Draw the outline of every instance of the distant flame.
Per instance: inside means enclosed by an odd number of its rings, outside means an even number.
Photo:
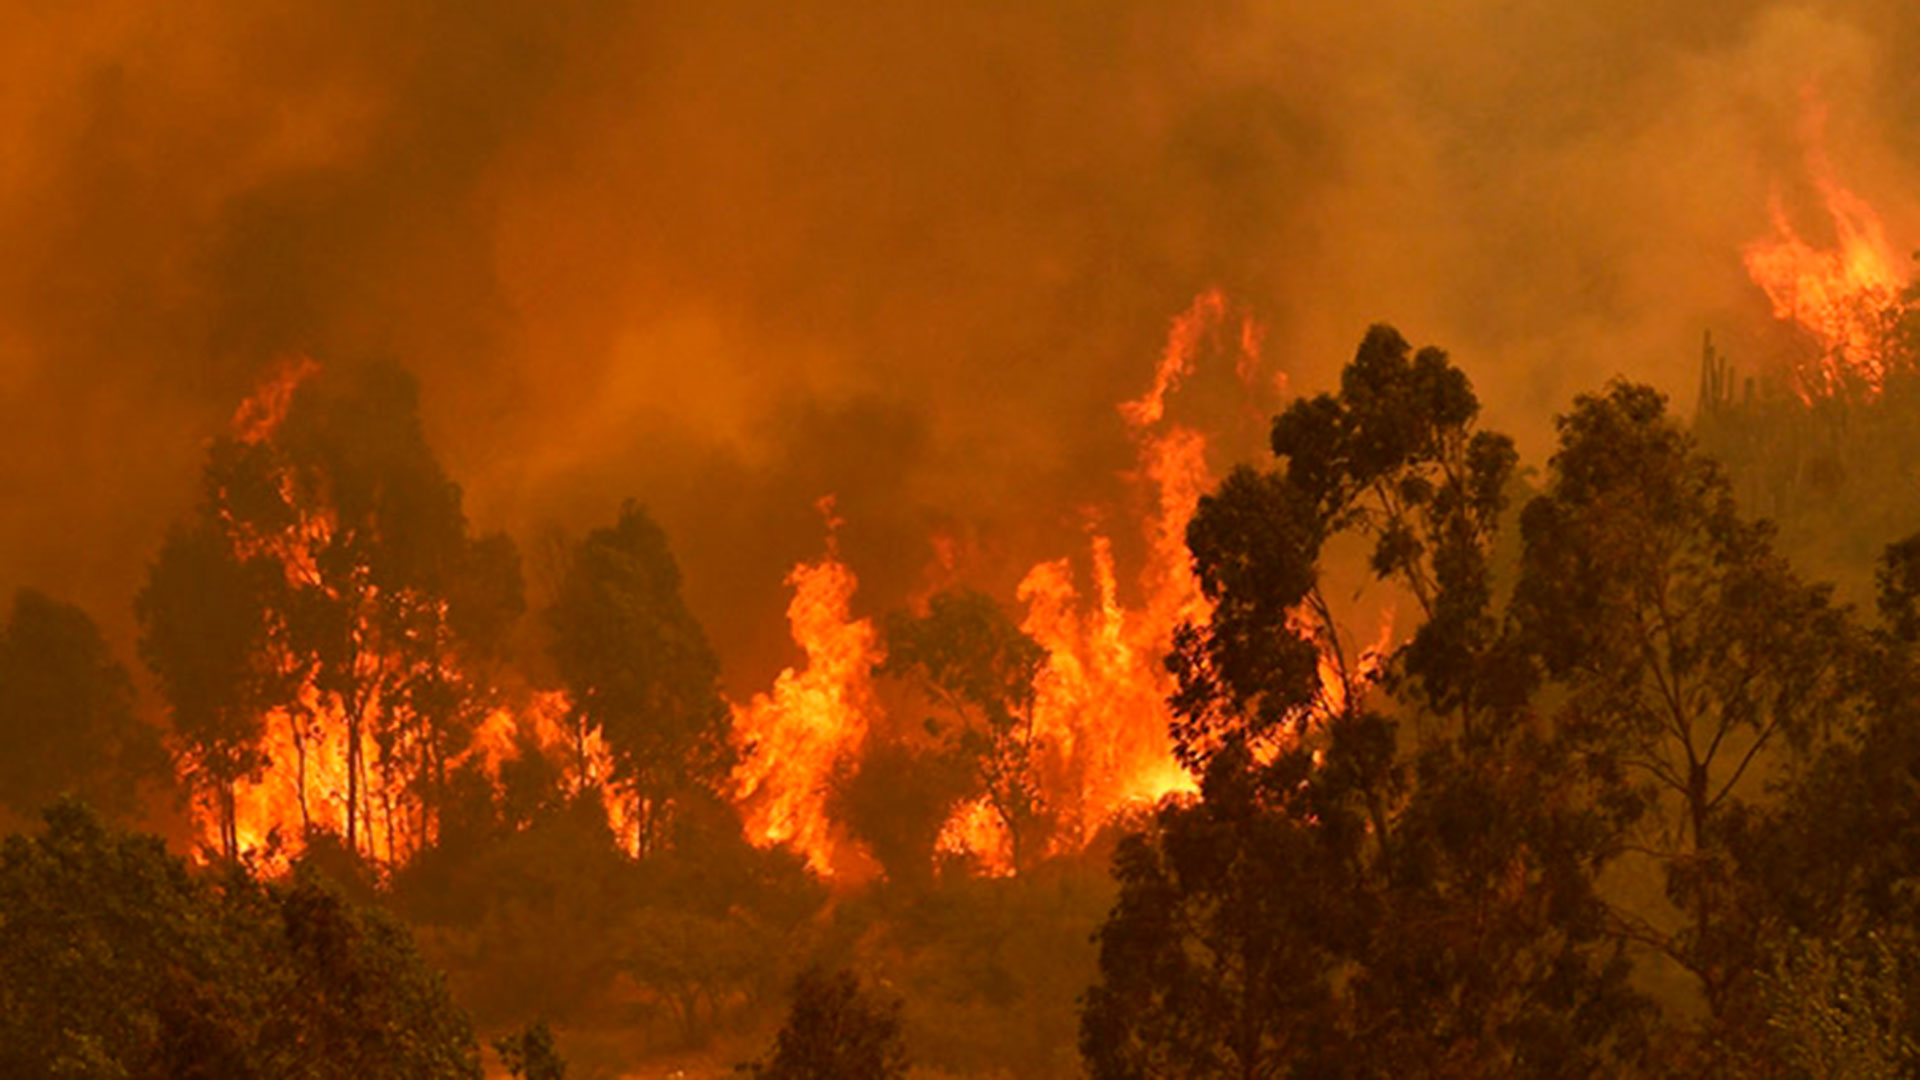
[[[1118,407],[1140,450],[1137,476],[1151,487],[1155,510],[1143,524],[1149,555],[1137,578],[1138,606],[1123,604],[1109,536],[1096,532],[1089,542],[1094,596],[1084,602],[1076,589],[1072,561],[1063,558],[1035,565],[1019,585],[1017,598],[1028,607],[1022,626],[1048,653],[1037,687],[1036,727],[1048,749],[1047,800],[1068,815],[1055,839],[1056,850],[1069,850],[1089,842],[1101,827],[1126,809],[1198,789],[1193,776],[1173,757],[1170,739],[1172,677],[1161,664],[1181,623],[1204,623],[1212,614],[1193,571],[1185,536],[1203,494],[1217,483],[1207,463],[1207,439],[1200,431],[1165,420],[1168,396],[1196,369],[1204,345],[1229,324],[1230,308],[1219,290],[1205,292],[1173,323],[1150,390]],[[1376,640],[1343,670],[1331,646],[1321,648],[1322,708],[1330,714],[1345,709],[1348,697],[1377,680],[1392,645],[1392,611],[1387,611]],[[959,806],[942,833],[943,850],[970,850],[990,872],[1012,872],[1005,829],[988,828],[984,803]],[[1258,322],[1242,314],[1236,334],[1224,339],[1237,349],[1234,369],[1244,385],[1257,390],[1262,332]]]
[[[1770,200],[1769,213],[1774,235],[1747,245],[1742,256],[1750,276],[1767,294],[1776,318],[1797,323],[1820,343],[1820,358],[1797,372],[1798,391],[1808,400],[1839,395],[1854,387],[1869,397],[1880,393],[1892,367],[1886,339],[1888,314],[1898,309],[1910,277],[1889,241],[1880,215],[1867,201],[1839,182],[1819,143],[1820,115],[1816,107],[1810,125],[1808,168],[1832,225],[1837,247],[1821,249],[1806,241],[1794,226],[1778,193]]]

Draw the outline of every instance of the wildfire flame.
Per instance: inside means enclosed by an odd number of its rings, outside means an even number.
[[[1820,143],[1821,114],[1816,106],[1811,116],[1807,163],[1810,176],[1821,197],[1836,240],[1833,248],[1815,247],[1798,232],[1778,191],[1770,199],[1771,236],[1747,245],[1742,255],[1750,277],[1768,295],[1775,318],[1796,324],[1811,334],[1821,347],[1818,358],[1796,372],[1797,391],[1808,401],[1856,391],[1872,398],[1882,390],[1892,367],[1886,336],[1889,315],[1900,308],[1910,278],[1889,240],[1882,218],[1872,205],[1840,182]]]
[[[1147,392],[1117,406],[1139,455],[1132,477],[1149,508],[1139,522],[1145,555],[1124,586],[1109,532],[1090,529],[1084,559],[1064,557],[1036,563],[1017,584],[1021,629],[1044,650],[1031,706],[1035,778],[1051,821],[1050,853],[1077,850],[1118,814],[1197,786],[1170,751],[1170,676],[1162,662],[1180,624],[1206,621],[1211,612],[1193,571],[1184,536],[1204,493],[1215,484],[1204,433],[1168,418],[1168,402],[1210,353],[1230,354],[1241,382],[1259,391],[1261,328],[1216,290],[1203,293],[1172,324]],[[732,707],[733,736],[742,753],[730,785],[748,837],[762,846],[783,845],[803,854],[816,874],[845,876],[873,864],[830,813],[830,785],[861,750],[880,713],[873,679],[885,655],[874,624],[851,611],[859,579],[838,555],[833,499],[819,502],[828,529],[825,552],[790,571],[787,619],[806,660],[781,672],[768,690]],[[242,851],[268,866],[292,856],[315,829],[345,835],[350,762],[378,760],[370,731],[356,755],[346,743],[349,725],[337,695],[323,694],[308,676],[292,702],[265,717],[267,769],[235,790],[236,830]],[[561,764],[569,795],[597,790],[614,833],[637,856],[638,837],[631,804],[611,788],[612,758],[598,733],[572,730],[566,694],[551,690],[487,712],[451,766],[474,766],[492,778],[530,746]],[[392,865],[433,843],[437,823],[400,776],[363,767],[360,854]],[[313,552],[336,527],[329,508],[310,494],[296,522],[267,536],[228,521],[237,553],[277,558],[292,584],[319,584]],[[1012,838],[987,795],[955,805],[939,835],[936,852],[963,857],[982,874],[1015,873]],[[251,445],[272,441],[302,381],[318,369],[308,360],[287,364],[234,414],[233,437]],[[1391,611],[1377,641],[1348,666],[1332,642],[1322,648],[1323,706],[1333,712],[1376,677],[1391,644]],[[952,538],[934,537],[943,578],[955,572]],[[217,818],[208,805],[200,817],[209,842],[218,836]],[[386,754],[410,755],[405,726],[388,725],[401,743]],[[442,673],[460,677],[451,654]],[[365,709],[402,707],[375,699]]]
[[[1015,871],[1011,857],[1011,839],[1001,819],[992,806],[989,797],[983,795],[959,806],[943,826],[936,843],[936,851],[947,856],[970,856],[979,872],[990,877],[1011,877]]]
[[[843,838],[826,811],[830,781],[838,765],[861,745],[875,711],[871,682],[873,670],[882,659],[872,621],[852,618],[849,610],[858,579],[838,558],[832,534],[837,525],[830,496],[819,503],[829,527],[828,551],[820,560],[796,566],[785,581],[795,591],[787,613],[793,637],[806,653],[805,667],[782,670],[771,690],[733,708],[736,737],[747,750],[735,774],[735,786],[749,836],[762,845],[787,844],[805,854],[814,871],[830,875],[839,864]]]
[[[1235,314],[1222,292],[1202,293],[1172,324],[1149,390],[1117,407],[1136,444],[1139,464],[1132,475],[1149,493],[1152,510],[1141,524],[1148,553],[1134,580],[1136,603],[1125,602],[1110,535],[1095,529],[1087,542],[1092,591],[1083,595],[1072,557],[1042,561],[1026,572],[1015,595],[1026,610],[1020,626],[1045,652],[1032,708],[1041,798],[1055,818],[1051,851],[1075,851],[1123,810],[1196,789],[1194,778],[1174,758],[1169,737],[1171,677],[1161,663],[1180,624],[1207,620],[1211,611],[1193,572],[1184,536],[1203,494],[1214,485],[1204,433],[1167,419],[1168,400],[1195,371],[1210,341],[1234,351],[1234,370],[1250,389],[1257,385],[1261,331],[1255,319]],[[735,729],[748,751],[735,778],[751,836],[762,845],[789,844],[822,873],[833,873],[852,848],[828,815],[826,792],[837,765],[858,751],[875,715],[871,673],[883,658],[870,622],[850,616],[855,577],[836,557],[831,541],[825,558],[797,566],[787,580],[796,591],[787,615],[808,663],[781,673],[772,690],[735,709]],[[938,853],[967,856],[980,873],[998,876],[1015,872],[1011,836],[987,795],[957,804],[938,835]],[[1376,641],[1348,668],[1325,649],[1321,671],[1329,710],[1376,678],[1391,645],[1390,611]],[[935,536],[936,555],[950,572],[951,546]]]
[[[268,870],[283,869],[318,832],[347,838],[350,792],[359,791],[353,840],[359,854],[377,865],[393,866],[435,842],[438,823],[402,768],[383,769],[378,763],[421,762],[426,754],[414,724],[390,724],[384,749],[369,724],[359,725],[359,747],[350,746],[352,726],[339,695],[321,691],[313,672],[302,672],[295,658],[276,643],[280,673],[298,678],[289,704],[269,710],[262,719],[262,770],[235,783],[232,793],[237,853]],[[562,721],[569,708],[564,692],[536,693],[522,709],[494,709],[476,724],[471,743],[444,762],[449,772],[478,763],[491,778],[529,742],[568,766],[569,793],[598,788],[614,833],[634,852],[639,842],[630,804],[607,787],[612,757],[597,731],[578,741]],[[222,521],[237,557],[273,559],[294,588],[324,588],[315,553],[332,535],[337,523],[323,493],[299,492],[294,477],[284,472],[275,478],[280,494],[296,512],[294,520],[266,533],[223,512]],[[231,436],[242,445],[259,446],[273,442],[300,387],[320,369],[310,358],[285,362],[234,412]],[[200,836],[207,852],[221,848],[220,816],[213,796],[204,793],[196,807]],[[374,647],[360,664],[364,676],[390,675],[389,686],[405,673],[401,659]],[[455,658],[445,651],[428,669],[452,685],[466,681]],[[404,708],[377,692],[362,705],[363,717]],[[358,634],[373,639],[364,625]]]
[[[1206,460],[1207,440],[1199,431],[1166,421],[1168,397],[1195,371],[1206,343],[1230,322],[1232,313],[1223,292],[1209,289],[1173,321],[1149,390],[1117,408],[1136,441],[1140,461],[1136,476],[1151,487],[1155,508],[1145,527],[1149,555],[1138,576],[1140,603],[1131,608],[1122,603],[1110,536],[1095,531],[1088,544],[1094,596],[1083,602],[1070,558],[1039,563],[1026,574],[1015,595],[1027,608],[1021,626],[1047,653],[1036,687],[1035,730],[1045,750],[1042,771],[1047,801],[1061,816],[1053,839],[1056,851],[1084,844],[1121,809],[1196,789],[1193,779],[1174,759],[1169,738],[1171,678],[1161,663],[1180,623],[1207,619],[1210,612],[1191,567],[1184,537],[1203,493],[1215,484]],[[1009,839],[980,803],[959,806],[941,834],[944,850],[967,850],[991,871],[1011,871]],[[1259,365],[1260,329],[1249,315],[1240,316],[1235,371],[1251,386]]]

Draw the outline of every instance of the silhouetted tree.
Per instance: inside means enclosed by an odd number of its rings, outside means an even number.
[[[1751,928],[1727,916],[1727,820],[1742,795],[1759,792],[1749,778],[1771,750],[1802,752],[1846,722],[1856,688],[1849,678],[1853,630],[1825,587],[1804,584],[1771,545],[1770,528],[1741,518],[1721,472],[1665,414],[1663,398],[1649,388],[1617,382],[1599,396],[1582,396],[1559,422],[1560,440],[1546,490],[1523,513],[1524,557],[1512,604],[1521,634],[1566,695],[1554,718],[1557,730],[1595,782],[1595,797],[1623,847],[1655,861],[1665,873],[1667,897],[1685,916],[1680,929],[1665,930],[1658,915],[1615,907],[1618,932],[1659,949],[1697,977],[1708,1006],[1718,1014],[1732,982],[1752,967]]]
[[[467,538],[459,488],[444,475],[421,431],[416,382],[396,364],[372,363],[325,372],[298,388],[282,426],[265,445],[272,453],[242,455],[241,461],[267,466],[286,502],[266,514],[268,523],[294,518],[301,553],[287,563],[295,595],[281,613],[292,657],[320,691],[338,703],[347,732],[347,840],[357,849],[359,822],[377,808],[366,805],[362,732],[372,734],[388,803],[382,806],[390,841],[395,833],[393,794],[407,779],[438,774],[450,746],[461,747],[480,709],[462,709],[444,700],[466,688],[445,686],[445,667],[466,630],[488,637],[510,620],[520,604],[517,562],[504,538],[475,542]],[[235,485],[221,482],[217,468],[210,484],[216,506]],[[246,529],[245,505],[221,506]],[[429,832],[424,820],[415,826],[417,836]]]
[[[763,1080],[842,1080],[855,1077],[888,1080],[906,1076],[908,1061],[901,1035],[899,999],[885,999],[863,988],[851,972],[832,972],[810,967],[794,983],[792,1007],[768,1058],[750,1067],[750,1074]]]
[[[955,806],[979,788],[979,771],[974,762],[962,759],[947,742],[933,737],[923,744],[874,729],[868,734],[860,754],[843,764],[836,774],[828,808],[836,820],[842,821],[880,862],[891,882],[923,884],[934,869],[936,843]]]
[[[1121,895],[1099,932],[1100,978],[1084,998],[1080,1044],[1087,1071],[1098,1080],[1174,1076],[1271,1077],[1312,1074],[1309,1063],[1335,1061],[1345,1039],[1333,980],[1343,955],[1350,955],[1369,909],[1352,906],[1357,898],[1339,864],[1352,856],[1359,830],[1339,829],[1332,844],[1315,829],[1268,805],[1237,745],[1212,757],[1199,804],[1164,806],[1147,831],[1124,839],[1113,864]]]
[[[1748,1056],[1778,1057],[1777,1030],[1784,1024],[1807,1036],[1842,1038],[1826,1021],[1851,1029],[1842,1042],[1864,1035],[1853,1003],[1828,1001],[1791,1017],[1784,987],[1808,977],[1838,978],[1846,967],[1870,960],[1875,969],[1870,983],[1895,988],[1906,1005],[1883,1039],[1920,1044],[1920,941],[1912,929],[1920,923],[1920,606],[1920,537],[1888,546],[1878,572],[1880,621],[1860,643],[1846,677],[1864,699],[1861,714],[1841,714],[1841,735],[1805,759],[1796,754],[1770,764],[1776,799],[1731,805],[1720,824],[1734,868],[1721,919],[1736,928],[1728,935],[1744,948],[1732,957],[1760,974],[1760,980],[1732,981],[1717,1025],[1721,1039]]]
[[[671,807],[687,793],[716,786],[733,766],[727,709],[718,687],[719,665],[705,634],[681,596],[681,577],[662,531],[637,503],[627,502],[614,526],[593,531],[574,551],[549,614],[554,660],[568,691],[580,766],[585,771],[587,735],[598,730],[612,753],[614,776],[602,779],[634,800],[639,850],[652,853],[669,832]]]
[[[566,1066],[557,1049],[551,1031],[545,1021],[533,1023],[519,1032],[496,1039],[493,1044],[510,1076],[518,1080],[565,1080]]]
[[[1018,628],[992,598],[974,590],[940,592],[931,598],[925,617],[897,611],[888,618],[884,637],[887,656],[880,673],[907,677],[945,709],[948,721],[930,720],[928,726],[959,760],[970,763],[993,811],[1007,833],[1013,866],[1023,870],[1044,847],[1050,823],[1036,770],[1042,743],[1034,728],[1035,680],[1046,657],[1043,648]]]
[[[213,799],[225,857],[237,856],[234,784],[256,773],[266,762],[259,748],[266,711],[291,695],[292,682],[270,648],[269,597],[277,587],[277,568],[263,560],[237,557],[226,537],[208,520],[171,531],[136,602],[141,629],[140,650],[170,706],[172,723],[190,779]]]
[[[132,686],[123,667],[113,659],[92,620],[82,611],[30,589],[16,593],[6,624],[0,628],[0,806],[27,820],[62,794],[77,794],[93,805],[119,816],[138,809],[141,784],[165,778],[169,766],[155,731],[135,718]]]
[[[1506,438],[1472,428],[1478,405],[1465,378],[1437,348],[1414,352],[1393,329],[1375,326],[1342,376],[1341,392],[1294,404],[1273,426],[1281,473],[1239,469],[1201,503],[1188,539],[1213,618],[1180,632],[1169,664],[1177,678],[1175,744],[1205,776],[1199,804],[1163,806],[1152,829],[1125,844],[1115,862],[1122,893],[1101,934],[1101,978],[1083,1012],[1082,1054],[1095,1078],[1170,1075],[1313,1076],[1613,1076],[1643,1054],[1645,1005],[1626,985],[1626,957],[1608,934],[1594,882],[1612,849],[1577,768],[1530,706],[1533,671],[1493,605],[1495,548],[1516,456]],[[1414,597],[1422,622],[1385,671],[1395,711],[1374,711],[1319,571],[1323,548],[1356,539],[1372,544],[1372,573]]]

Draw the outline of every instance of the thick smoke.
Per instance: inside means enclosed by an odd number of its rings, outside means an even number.
[[[696,605],[747,691],[781,658],[782,573],[823,543],[815,498],[836,492],[843,550],[878,607],[925,585],[936,534],[1000,589],[1025,562],[1075,551],[1090,508],[1114,503],[1131,450],[1112,406],[1144,389],[1167,319],[1214,284],[1267,322],[1266,350],[1299,390],[1321,387],[1376,319],[1450,348],[1477,380],[1496,423],[1541,450],[1553,410],[1615,373],[1647,380],[1690,402],[1700,331],[1716,327],[1737,360],[1773,347],[1765,304],[1739,263],[1777,188],[1817,236],[1801,165],[1809,93],[1825,101],[1830,156],[1907,243],[1920,219],[1908,190],[1920,93],[1903,64],[1920,46],[1920,14],[1904,2],[1672,5],[1651,0],[1306,4],[1124,0],[908,5],[354,0],[333,4],[26,0],[0,44],[0,237],[0,585],[33,584],[88,606],[130,653],[129,602],[166,525],[190,504],[205,441],[268,362],[299,351],[332,365],[394,355],[420,375],[430,432],[480,528],[508,528],[528,546],[608,520],[624,495],[648,502],[673,536]]]

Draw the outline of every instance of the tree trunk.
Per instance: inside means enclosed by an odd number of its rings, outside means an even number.
[[[303,838],[312,830],[307,791],[308,770],[306,740],[303,724],[296,718],[289,716],[296,751],[297,767],[296,783],[297,799],[301,816]]]
[[[221,821],[222,843],[228,863],[235,863],[238,859],[237,820],[237,804],[233,781],[229,780],[222,785],[217,797],[219,802],[219,814]]]
[[[360,749],[359,724],[355,715],[350,712],[347,723],[347,820],[346,837],[348,849],[358,853],[358,845]]]

